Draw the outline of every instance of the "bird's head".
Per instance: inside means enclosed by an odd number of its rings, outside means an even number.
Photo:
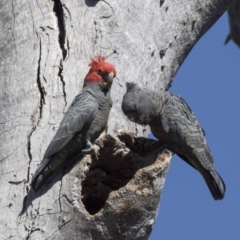
[[[114,66],[112,64],[105,62],[105,57],[99,56],[95,58],[91,58],[91,61],[89,65],[91,67],[86,77],[85,78],[85,82],[94,83],[92,84],[97,84],[102,88],[100,89],[106,90],[110,89],[113,81],[114,77],[116,77],[116,70]]]
[[[123,98],[122,105],[122,109],[124,113],[128,118],[130,120],[137,123],[142,125],[146,125],[149,124],[152,119],[152,116],[154,112],[154,105],[151,94],[150,93],[147,89],[143,89],[138,86],[137,84],[133,83],[128,83],[126,84],[127,88],[127,91]]]

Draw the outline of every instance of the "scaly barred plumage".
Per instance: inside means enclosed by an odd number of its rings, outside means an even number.
[[[89,72],[85,78],[83,89],[74,99],[64,116],[62,121],[55,135],[51,141],[45,153],[42,161],[38,167],[32,178],[31,187],[37,192],[52,174],[54,172],[59,170],[67,160],[82,153],[88,153],[93,152],[97,155],[95,148],[93,146],[94,141],[99,137],[106,127],[109,115],[112,105],[110,91],[113,79],[116,75],[116,69],[112,64],[105,62],[105,58],[101,57],[96,58],[91,60]]]
[[[127,91],[123,98],[122,109],[126,116],[132,121],[144,125],[149,125],[154,136],[160,140],[164,144],[169,145],[174,152],[187,163],[200,172],[206,182],[209,189],[214,199],[217,200],[223,199],[225,192],[225,185],[221,177],[216,171],[214,167],[214,161],[212,155],[205,138],[205,134],[193,112],[184,99],[177,95],[167,92],[158,92],[158,93],[138,87],[135,83],[127,83]]]

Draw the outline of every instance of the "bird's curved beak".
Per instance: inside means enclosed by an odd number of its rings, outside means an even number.
[[[114,73],[112,72],[108,74],[103,77],[103,81],[104,79],[103,83],[103,87],[106,88],[110,88],[112,84],[114,77]]]
[[[110,74],[109,72],[109,74],[104,76],[104,81],[108,83],[112,83],[113,82],[114,74],[112,71]]]

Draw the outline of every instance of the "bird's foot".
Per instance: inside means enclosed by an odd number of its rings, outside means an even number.
[[[105,147],[104,146],[103,142],[101,141],[103,140],[97,139],[96,139],[94,143],[96,145],[100,147],[101,148]]]
[[[86,148],[84,149],[82,149],[82,153],[85,154],[89,154],[94,153],[96,159],[98,160],[98,152],[91,142],[89,141],[87,141],[86,146]]]

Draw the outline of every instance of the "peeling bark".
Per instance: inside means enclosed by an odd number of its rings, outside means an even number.
[[[71,234],[71,238],[76,239],[116,239],[116,235],[120,239],[144,239],[150,235],[156,217],[156,213],[158,209],[161,193],[172,154],[162,146],[160,142],[142,137],[138,137],[130,132],[122,131],[114,137],[107,134],[98,141],[99,160],[96,160],[94,156],[81,157],[78,164],[68,164],[64,170],[48,184],[43,188],[41,193],[35,193],[31,190],[29,191],[21,217],[28,215],[29,209],[35,199],[46,193],[58,179],[61,181],[58,197],[59,207],[59,218],[58,225],[59,231],[53,232],[52,238],[64,239],[68,239],[70,230],[75,229]],[[64,189],[62,183],[62,176],[65,174],[72,175],[68,181],[69,189]],[[39,217],[37,209],[32,221]],[[68,205],[69,210],[65,210],[63,205]],[[30,233],[34,232],[31,227]],[[48,236],[43,234],[44,238]]]
[[[130,1],[60,0],[13,1],[3,0],[0,3],[0,72],[1,76],[0,87],[0,185],[1,204],[0,227],[0,238],[28,239],[148,239],[156,217],[162,189],[170,160],[171,154],[156,142],[145,138],[149,133],[149,129],[130,123],[121,111],[121,101],[126,89],[125,82],[132,81],[151,89],[168,89],[178,69],[196,42],[215,22],[230,5],[232,0],[190,1],[170,1],[164,0]],[[34,193],[29,186],[31,178],[59,124],[66,109],[74,97],[81,89],[90,58],[100,54],[107,56],[107,60],[116,66],[118,79],[114,82],[112,92],[114,105],[111,112],[108,124],[108,134],[99,141],[100,160],[96,161],[89,156],[78,158],[71,160],[63,171],[55,175],[39,193]],[[116,135],[121,130],[128,130],[133,133],[122,132]],[[18,217],[22,209],[22,215]]]
[[[79,165],[76,170],[78,176],[73,187],[73,204],[75,208],[75,214],[79,215],[68,224],[70,228],[79,225],[80,231],[75,233],[75,238],[79,237],[83,239],[116,239],[116,235],[120,239],[147,239],[151,232],[156,216],[161,192],[171,157],[171,153],[163,148],[159,142],[141,137],[137,137],[133,134],[129,132],[122,132],[115,137],[106,134],[100,141],[99,161],[86,157]],[[84,231],[88,225],[88,231]],[[85,174],[81,173],[85,170]]]

